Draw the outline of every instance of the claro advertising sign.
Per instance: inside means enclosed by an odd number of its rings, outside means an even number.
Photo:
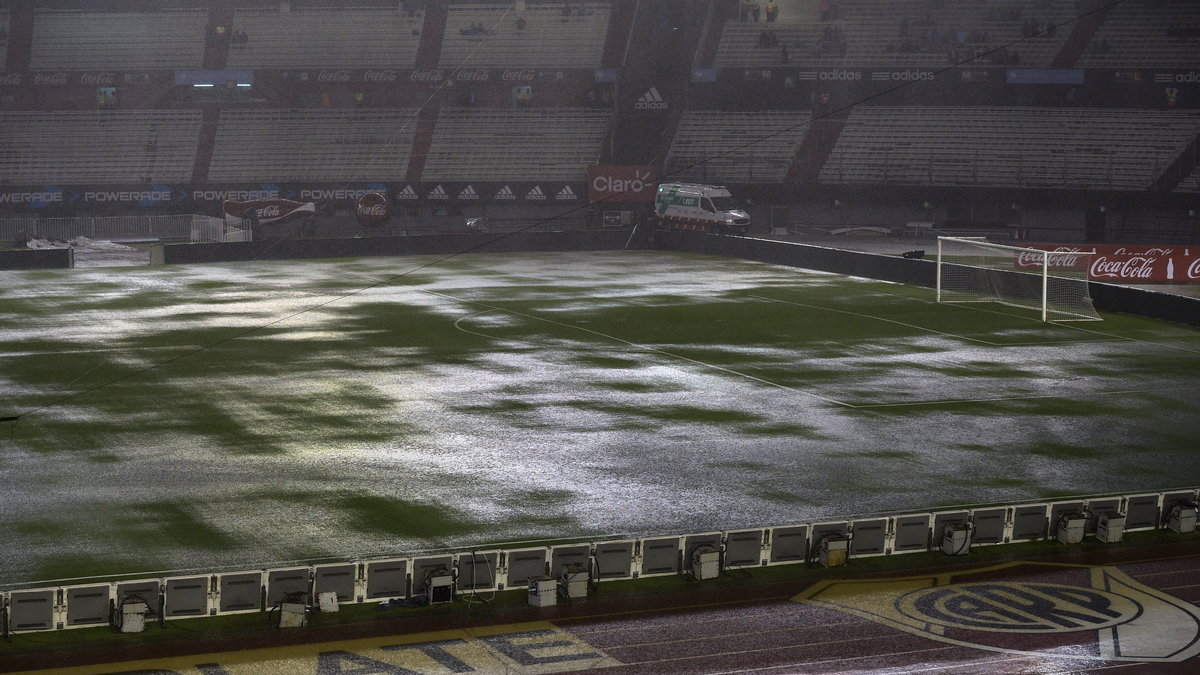
[[[654,200],[658,177],[654,167],[647,165],[593,165],[588,167],[588,199],[593,202],[603,201],[618,202],[648,202]]]

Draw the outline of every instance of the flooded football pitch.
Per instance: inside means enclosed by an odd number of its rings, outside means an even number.
[[[711,531],[948,506],[1181,487],[1199,484],[1200,330],[1126,315],[1106,315],[1103,322],[1044,324],[1031,312],[994,306],[935,304],[926,289],[744,261],[651,252],[465,255],[437,263],[422,257],[0,273],[0,419],[0,467],[4,514],[0,524],[0,582],[393,554],[496,542]]]

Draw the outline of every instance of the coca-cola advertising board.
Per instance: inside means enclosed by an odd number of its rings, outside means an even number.
[[[618,202],[647,202],[654,201],[658,178],[655,167],[647,165],[592,165],[587,168],[588,186],[588,199],[593,202],[605,201]]]
[[[1032,244],[1025,247],[1052,252],[1048,263],[1052,269],[1081,269],[1086,264],[1089,280],[1119,283],[1200,283],[1200,247],[1127,245],[1054,245]],[[1018,269],[1041,266],[1040,256],[1020,253],[1016,255],[1015,265]],[[1095,255],[1079,255],[1093,252]]]
[[[268,224],[281,223],[299,219],[316,214],[316,204],[312,202],[299,202],[291,200],[274,198],[240,202],[226,200],[223,204],[223,211],[226,220],[240,222],[251,217],[251,209],[257,217],[259,224]]]
[[[379,192],[371,192],[362,195],[356,202],[355,215],[358,222],[364,226],[373,226],[380,225],[387,221],[392,212],[392,206],[387,197]]]

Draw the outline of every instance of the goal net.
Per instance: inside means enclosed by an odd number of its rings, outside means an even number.
[[[1088,272],[1095,252],[1056,252],[990,243],[984,238],[960,237],[939,237],[937,257],[937,302],[992,302],[1039,311],[1043,321],[1100,320],[1089,293]]]

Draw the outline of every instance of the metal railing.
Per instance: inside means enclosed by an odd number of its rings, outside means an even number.
[[[131,602],[145,602],[146,614],[164,620],[271,611],[290,597],[311,605],[319,597],[338,605],[408,599],[431,601],[440,589],[443,602],[458,594],[529,588],[534,580],[576,575],[590,584],[647,577],[697,574],[697,563],[719,561],[719,571],[781,565],[828,563],[826,551],[833,541],[847,559],[940,551],[948,556],[967,553],[971,547],[1055,539],[1069,545],[1091,535],[1107,543],[1119,542],[1124,532],[1170,529],[1185,535],[1195,530],[1197,487],[1158,492],[1092,496],[1053,501],[985,505],[938,511],[867,515],[837,520],[690,534],[601,539],[544,545],[513,543],[374,559],[290,563],[216,571],[188,570],[11,584],[0,595],[0,619],[6,632],[52,631],[112,624],[118,610]]]
[[[190,240],[194,215],[158,215],[152,216],[74,217],[64,218],[0,218],[0,242],[23,242],[28,238],[70,240],[80,236],[95,240],[125,241]]]

